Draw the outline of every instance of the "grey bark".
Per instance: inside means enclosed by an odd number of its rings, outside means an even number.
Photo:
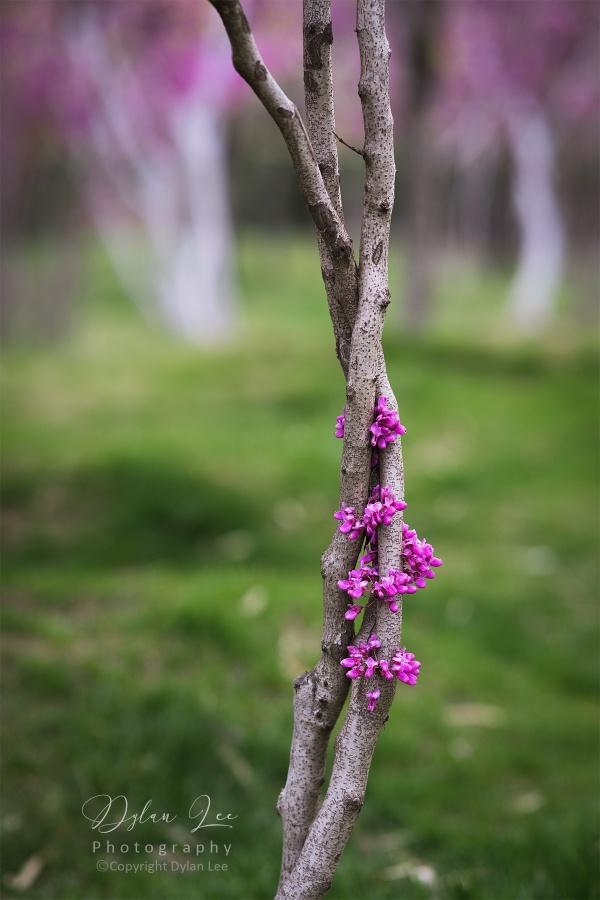
[[[323,599],[323,624],[320,660],[312,670],[301,675],[295,682],[294,723],[287,779],[278,799],[277,808],[282,818],[283,842],[280,886],[293,869],[317,810],[324,778],[329,737],[347,696],[349,683],[339,663],[353,635],[353,624],[345,620],[346,598],[337,587],[337,582],[355,565],[357,554],[355,546],[336,530],[329,546],[322,557]],[[339,165],[336,140],[331,61],[332,28],[330,0],[304,0],[303,11],[304,73],[305,101],[308,129],[316,160],[332,202],[339,215],[343,216],[339,177]],[[336,338],[341,366],[347,375],[351,339],[358,301],[358,278],[355,264],[346,272],[344,279],[336,278],[333,258],[324,240],[319,236],[318,241],[321,269],[330,306],[343,329]],[[342,469],[340,492],[342,497],[353,497],[345,504],[361,507],[364,503],[364,477],[355,478],[355,466],[365,472],[364,447],[352,448],[350,431],[345,440],[345,462]]]
[[[318,166],[334,208],[343,222],[342,201],[340,191],[339,164],[336,141],[333,84],[331,61],[331,46],[333,42],[331,15],[331,0],[303,0],[303,44],[304,90],[308,132]],[[319,237],[319,250],[322,274],[335,331],[336,321],[338,326],[335,336],[337,352],[345,374],[347,370],[353,325],[356,314],[358,299],[356,263],[353,256],[346,269],[336,268],[335,261],[325,242]]]
[[[393,122],[389,100],[389,49],[384,26],[384,0],[357,0],[357,32],[361,61],[361,73],[358,90],[363,110],[366,172],[361,235],[358,314],[354,329],[347,386],[347,424],[350,417],[358,447],[365,447],[376,394],[383,393],[396,405],[386,372],[381,340],[385,311],[389,303],[388,268],[389,231],[394,194]],[[382,685],[380,702],[373,714],[366,712],[366,688],[360,679],[353,683],[347,716],[336,742],[336,752],[326,797],[310,829],[296,865],[280,887],[278,898],[298,900],[322,897],[329,888],[337,865],[363,804],[370,764],[381,729],[388,716],[394,692],[394,682]],[[363,626],[365,633],[374,624],[382,643],[382,655],[391,654],[400,643],[401,614],[393,615],[381,604],[376,604],[373,623],[370,614]],[[396,516],[393,525],[379,530],[379,570],[386,575],[390,567],[401,567],[401,520]],[[398,441],[381,454],[381,483],[390,486],[398,497],[403,497],[402,449]],[[367,474],[359,457],[356,475],[361,482]]]
[[[332,286],[327,294],[338,356],[344,370],[347,371],[351,329],[351,308],[336,299],[341,293],[340,285],[352,285],[357,273],[350,239],[329,194],[322,175],[305,125],[295,105],[286,95],[267,69],[256,45],[245,13],[239,0],[209,0],[221,17],[232,47],[232,58],[235,69],[248,83],[279,128],[288,148],[300,188],[318,234],[328,251],[332,263],[327,277]]]
[[[395,407],[396,402],[387,377],[381,341],[385,312],[389,304],[388,271],[389,233],[394,194],[393,122],[389,99],[389,48],[384,25],[385,0],[357,0],[357,34],[362,68],[358,89],[362,107],[365,133],[365,185],[358,271],[343,221],[334,122],[330,56],[331,35],[330,0],[304,0],[304,52],[305,88],[309,135],[299,113],[267,70],[255,44],[239,0],[210,0],[224,22],[232,47],[234,66],[255,92],[281,130],[293,161],[300,187],[316,227],[322,269],[340,364],[346,376],[346,424],[340,471],[340,504],[362,511],[368,498],[371,469],[369,434],[376,397],[383,393]],[[303,674],[295,682],[294,726],[288,775],[277,805],[283,821],[284,843],[278,899],[321,898],[331,883],[338,862],[363,803],[370,763],[394,695],[394,682],[384,684],[376,712],[367,713],[364,684],[353,684],[347,716],[338,739],[331,778],[323,804],[318,808],[329,735],[339,715],[348,691],[348,681],[339,663],[353,637],[354,626],[344,618],[348,598],[336,586],[356,562],[358,546],[337,531],[322,558],[324,616],[321,659],[312,671]],[[383,602],[366,612],[362,631],[376,627],[384,654],[392,655],[400,642],[401,614],[391,614]],[[379,530],[379,570],[384,575],[401,561],[401,520],[397,515],[392,525]],[[399,498],[403,497],[402,455],[399,440],[380,453],[381,483],[390,487]]]

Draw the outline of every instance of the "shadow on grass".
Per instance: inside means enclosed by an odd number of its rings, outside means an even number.
[[[408,341],[397,332],[393,332],[389,343],[392,354],[401,353],[403,359],[418,362],[420,366],[446,370],[455,370],[478,375],[487,373],[492,376],[559,376],[566,372],[576,375],[596,376],[600,367],[596,349],[585,347],[562,354],[533,341],[507,345],[496,346],[490,343],[474,343],[467,338],[463,340],[459,336],[445,337],[432,335],[413,335]]]
[[[234,534],[234,538],[222,546],[232,558],[244,552],[242,533],[261,528],[261,512],[239,491],[211,481],[199,474],[182,471],[160,463],[139,458],[115,458],[99,464],[63,472],[38,471],[4,478],[3,491],[5,553],[9,556],[43,561],[67,556],[70,561],[90,564],[164,562],[192,563],[212,552],[223,536]]]
[[[6,781],[12,785],[13,796],[6,796],[7,810],[19,808],[19,820],[4,841],[4,872],[16,872],[35,853],[47,861],[41,878],[28,895],[32,897],[71,897],[69,881],[76,860],[86,897],[112,897],[117,883],[96,871],[96,859],[116,859],[123,862],[151,862],[160,859],[187,859],[206,864],[212,855],[213,862],[225,862],[222,846],[225,841],[232,846],[228,878],[204,872],[196,897],[249,896],[243,892],[246,879],[252,879],[254,896],[271,896],[275,868],[267,861],[278,858],[280,825],[272,812],[286,757],[282,743],[281,721],[278,729],[274,723],[251,733],[234,723],[244,716],[223,717],[220,708],[207,704],[201,684],[201,662],[182,679],[159,672],[134,672],[117,657],[103,660],[98,657],[82,662],[56,657],[28,657],[19,662],[18,682],[35,701],[35,714],[11,716],[18,728],[18,740],[6,747]],[[107,835],[94,832],[82,816],[81,805],[96,794],[126,795],[130,813],[140,812],[148,800],[159,817],[166,810],[177,816],[172,823],[146,822],[128,830],[125,824]],[[167,872],[163,877],[140,872],[126,882],[119,895],[129,896],[126,883],[131,880],[132,896],[189,897],[189,883]],[[237,816],[232,829],[203,828],[195,834],[190,831],[199,821],[190,821],[188,808],[196,796],[211,796],[212,808],[205,822],[213,821],[216,811]],[[207,848],[197,857],[181,850],[184,843]],[[168,846],[167,856],[160,856],[158,849],[146,854],[144,844]],[[122,802],[115,805],[115,819],[125,811]],[[95,856],[92,850],[92,840],[100,840],[101,847]],[[213,854],[208,849],[211,841],[222,848]],[[137,840],[143,849],[137,853],[132,849]],[[107,839],[117,850],[105,850]],[[265,865],[256,865],[256,859],[265,859]]]

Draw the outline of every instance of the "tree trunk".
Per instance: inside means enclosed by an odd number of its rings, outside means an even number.
[[[232,237],[227,180],[224,120],[221,113],[198,91],[192,96],[172,101],[163,136],[138,110],[145,110],[149,102],[138,73],[129,66],[126,58],[115,61],[110,54],[102,28],[91,10],[67,38],[66,50],[91,80],[97,96],[91,125],[85,133],[73,137],[73,152],[87,174],[96,225],[116,272],[130,296],[145,314],[158,319],[173,333],[199,345],[210,345],[230,339],[236,317],[232,272]],[[128,103],[138,112],[135,116]]]
[[[529,114],[514,115],[508,121],[508,136],[514,167],[513,201],[520,232],[519,263],[509,294],[509,303],[512,315],[523,330],[532,331],[549,321],[561,283],[564,267],[565,243],[563,226],[554,184],[555,147],[551,132],[543,113],[539,110]]]
[[[211,345],[229,340],[234,329],[235,309],[233,298],[232,267],[233,245],[227,184],[226,158],[223,122],[209,104],[199,104],[192,110],[186,110],[177,122],[178,146],[181,175],[178,180],[177,215],[169,254],[165,256],[157,287],[162,315],[173,332],[200,345]]]
[[[389,98],[389,49],[384,22],[385,0],[357,0],[357,31],[361,68],[358,90],[363,113],[365,177],[359,266],[356,262],[344,224],[339,193],[337,149],[331,138],[334,127],[329,46],[332,40],[330,0],[306,0],[304,5],[305,87],[310,135],[297,110],[266,68],[255,42],[240,0],[210,0],[222,19],[230,41],[234,65],[277,124],[289,150],[299,184],[316,229],[323,276],[339,360],[347,381],[344,440],[340,470],[340,503],[362,515],[374,477],[401,501],[404,491],[401,442],[396,440],[373,457],[370,436],[376,397],[384,395],[394,411],[397,404],[388,379],[381,340],[385,313],[389,304],[388,259],[395,172],[392,116]],[[353,680],[346,719],[337,740],[333,768],[325,797],[319,809],[319,793],[323,783],[327,744],[348,688],[340,662],[354,629],[346,617],[347,598],[337,585],[356,561],[362,541],[349,540],[338,529],[322,559],[324,618],[320,661],[295,681],[294,727],[287,780],[278,800],[284,839],[280,882],[277,893],[278,900],[317,900],[327,891],[361,808],[375,746],[390,710],[395,684],[383,681],[376,710],[367,709],[367,684],[361,679]],[[389,656],[399,647],[402,621],[399,602],[395,614],[382,601],[367,608],[357,640],[365,640],[376,627],[382,653]],[[378,577],[388,577],[401,566],[402,535],[400,516],[377,532]]]
[[[423,119],[414,122],[407,135],[407,142],[410,148],[407,155],[408,165],[406,236],[406,285],[405,290],[406,302],[405,323],[410,332],[420,332],[426,324],[431,312],[432,289],[433,220],[434,212],[433,208],[434,188],[432,177],[432,152],[430,147],[425,123]]]
[[[407,238],[406,277],[406,325],[412,332],[421,330],[430,316],[432,285],[432,265],[435,186],[433,182],[434,170],[434,157],[427,119],[432,94],[435,89],[437,74],[436,46],[441,10],[439,0],[421,0],[396,7],[407,20],[408,91],[406,121],[404,130],[407,166],[406,219]]]

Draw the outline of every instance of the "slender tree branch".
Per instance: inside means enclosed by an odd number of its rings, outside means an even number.
[[[357,154],[364,159],[365,155],[364,151],[352,145],[347,142],[334,131],[333,133],[337,140],[343,145]]]
[[[303,44],[304,92],[308,131],[320,171],[334,207],[343,221],[342,201],[340,191],[339,164],[336,142],[334,138],[335,121],[331,51],[333,40],[331,13],[331,0],[303,0]],[[335,262],[325,242],[319,238],[319,250],[322,274],[332,318],[339,323],[336,335],[338,356],[346,375],[352,332],[358,304],[358,285],[355,267],[350,266],[344,271],[336,270]]]
[[[323,782],[329,738],[346,698],[349,686],[339,662],[353,633],[352,624],[345,619],[346,601],[336,584],[356,562],[357,550],[336,531],[329,547],[322,557],[323,609],[322,654],[318,665],[295,680],[294,723],[287,778],[276,805],[282,818],[283,842],[281,882],[286,878],[295,864],[317,810]],[[331,45],[333,41],[330,0],[303,0],[304,74],[305,98],[308,129],[318,164],[332,202],[338,214],[342,216],[337,147],[334,136],[335,121],[331,64]],[[339,323],[337,332],[338,352],[343,369],[347,372],[351,338],[358,302],[358,279],[355,266],[336,277],[334,260],[325,241],[319,236],[318,241],[322,272],[332,318]],[[350,465],[342,473],[341,498],[353,496],[353,503],[364,504],[364,485],[357,483]],[[353,455],[349,448],[345,455]]]
[[[258,51],[240,0],[210,0],[222,19],[231,43],[234,66],[255,92],[282,132],[294,164],[300,187],[316,225],[320,245],[323,249],[322,267],[340,362],[345,374],[348,368],[351,334],[357,307],[358,287],[357,270],[350,243],[336,208],[341,202],[335,191],[337,184],[337,149],[331,140],[336,161],[334,169],[326,169],[333,197],[329,196],[311,143],[299,113],[269,73]],[[313,671],[296,680],[294,737],[292,743],[289,778],[278,803],[287,837],[284,849],[284,870],[288,870],[296,859],[315,813],[323,777],[328,738],[347,695],[348,684],[338,663],[353,632],[351,624],[345,620],[346,598],[337,587],[337,582],[356,562],[357,549],[336,532],[322,559],[324,590],[324,617],[321,659]],[[341,483],[342,503],[363,508],[368,482],[368,453],[363,444],[355,449],[350,424],[345,441]],[[327,26],[325,22],[325,40],[321,40],[320,52],[326,55],[325,66],[329,68]],[[325,97],[331,120],[326,130],[330,136],[334,127],[332,98]],[[331,90],[331,74],[320,81],[326,91]],[[318,143],[319,152],[327,152],[326,142]],[[360,481],[355,474],[359,467],[364,473]],[[319,103],[315,97],[315,110]]]
[[[303,0],[303,45],[304,89],[308,131],[322,176],[333,204],[341,218],[343,218],[339,176],[339,165],[336,142],[333,138],[335,122],[331,52],[333,37],[331,14],[331,0]]]
[[[259,54],[239,0],[209,0],[220,14],[229,35],[235,68],[248,82],[279,127],[289,149],[301,189],[317,228],[324,277],[338,353],[346,378],[346,422],[340,481],[341,506],[353,506],[360,515],[367,499],[371,470],[370,426],[377,393],[382,393],[395,405],[385,368],[381,342],[384,314],[389,301],[387,270],[390,221],[394,190],[393,126],[389,102],[388,46],[384,26],[384,0],[358,0],[357,29],[361,61],[360,93],[364,116],[366,173],[359,278],[342,218],[334,127],[329,50],[331,35],[329,1],[305,0],[305,82],[311,139],[296,109],[268,72]],[[371,758],[394,695],[393,683],[383,685],[381,700],[374,714],[366,711],[364,684],[354,682],[347,717],[338,738],[333,770],[325,800],[317,813],[319,790],[323,780],[327,741],[347,693],[347,679],[338,663],[355,630],[344,617],[346,598],[336,584],[356,562],[359,546],[336,531],[329,549],[323,554],[324,608],[322,656],[316,667],[296,680],[294,733],[287,781],[278,804],[284,820],[285,839],[279,899],[321,898],[328,888],[363,801]],[[366,610],[363,631],[376,626],[382,640],[382,651],[390,655],[399,642],[400,615],[393,616],[381,602]],[[400,566],[401,526],[397,516],[393,524],[379,530],[379,572]],[[399,441],[381,452],[381,481],[403,496],[401,451]],[[333,150],[335,163],[327,169],[327,158]]]
[[[330,267],[323,273],[326,283],[348,285],[347,295],[350,306],[355,298],[350,288],[355,278],[356,266],[352,249],[352,243],[327,188],[306,128],[297,108],[284,92],[268,70],[257,47],[240,0],[209,0],[222,19],[232,48],[232,59],[235,69],[247,82],[277,125],[286,143],[297,175],[298,183],[318,233],[329,253]],[[353,310],[346,310],[338,294],[342,290],[338,286],[334,291],[327,291],[336,344],[336,351],[344,372],[347,371]]]
[[[294,712],[294,727],[287,780],[277,804],[284,823],[284,844],[280,887],[295,865],[317,810],[320,792],[323,784],[328,740],[347,695],[349,684],[340,663],[354,634],[353,623],[345,619],[348,598],[336,585],[356,563],[360,546],[335,530],[329,549],[322,555],[323,609],[322,655],[314,669],[300,676],[295,683]],[[374,403],[374,384],[370,383],[354,387],[348,400],[340,482],[341,507],[351,506],[362,513],[368,492],[371,454],[366,436],[372,420]]]
[[[382,393],[395,405],[385,367],[381,342],[384,315],[389,302],[387,263],[391,212],[394,196],[393,123],[389,100],[389,49],[384,26],[384,0],[357,0],[357,31],[361,60],[361,75],[359,87],[364,119],[366,172],[362,227],[358,317],[354,328],[347,388],[348,407],[358,446],[368,446],[368,419],[372,414],[376,393]],[[370,764],[381,729],[387,719],[394,693],[394,681],[383,685],[378,706],[371,715],[366,711],[365,686],[358,678],[353,684],[347,716],[337,740],[332,774],[325,799],[311,827],[294,869],[281,885],[278,896],[282,900],[314,900],[323,896],[330,886],[336,867],[363,803]],[[370,628],[372,616],[382,644],[381,652],[384,657],[393,653],[400,642],[401,614],[392,615],[382,603],[366,613],[364,629]],[[378,530],[379,571],[384,574],[401,563],[401,520],[396,516],[391,525]],[[404,495],[401,450],[399,440],[380,454],[381,483],[391,487],[399,498]],[[363,482],[364,471],[357,471],[357,482]]]

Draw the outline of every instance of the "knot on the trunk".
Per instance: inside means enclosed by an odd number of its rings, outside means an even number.
[[[304,68],[316,70],[321,69],[323,64],[322,55],[322,48],[333,44],[333,35],[331,21],[323,25],[313,22],[306,26],[304,30]]]

